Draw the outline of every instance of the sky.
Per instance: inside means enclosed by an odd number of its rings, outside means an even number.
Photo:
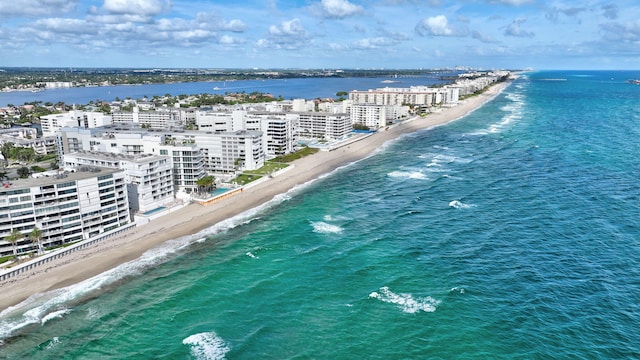
[[[640,69],[640,1],[634,0],[543,1],[539,0],[247,0],[230,1],[214,0],[0,0],[0,66],[161,68],[356,69],[428,69],[460,66],[484,69]]]

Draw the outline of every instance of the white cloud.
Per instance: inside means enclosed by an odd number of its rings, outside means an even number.
[[[503,34],[507,36],[522,37],[533,37],[536,35],[532,32],[529,32],[519,28],[522,23],[526,22],[526,18],[522,17],[514,19],[512,23],[507,26]]]
[[[78,0],[0,0],[0,18],[5,18],[14,16],[19,17],[19,16],[30,17],[45,15],[66,13],[74,9],[78,5]]]
[[[256,45],[263,48],[267,47],[291,49],[297,49],[307,43],[308,39],[308,35],[301,22],[297,17],[291,20],[281,22],[280,25],[271,25],[269,28],[269,35],[267,39],[259,39]]]
[[[484,43],[495,43],[498,41],[496,40],[490,36],[479,32],[480,31],[472,31],[471,33],[471,37]]]
[[[463,28],[457,28],[450,25],[445,15],[439,15],[437,16],[428,18],[423,20],[416,25],[415,29],[418,34],[422,36],[428,35],[433,36],[465,36],[468,31]]]
[[[284,21],[278,26],[273,25],[269,27],[269,33],[274,36],[297,36],[304,35],[305,31],[299,19],[296,18],[289,21]]]
[[[588,10],[585,8],[574,7],[568,8],[564,8],[554,7],[549,9],[545,16],[548,19],[556,23],[559,19],[559,15],[562,14],[568,17],[572,17],[578,15],[579,13]]]
[[[233,32],[243,32],[245,31],[247,27],[241,20],[233,19],[232,21],[226,22],[223,21],[221,29]]]
[[[145,16],[153,16],[161,13],[170,8],[170,2],[162,0],[104,0],[103,9],[111,13],[118,14],[135,14]]]
[[[600,26],[604,33],[604,40],[609,43],[630,44],[637,46],[640,42],[640,20],[636,20],[636,21],[623,24],[611,22]]]
[[[235,45],[244,43],[244,41],[240,39],[227,35],[222,35],[218,40],[219,43],[225,45]]]
[[[343,18],[355,15],[363,12],[364,10],[361,6],[353,4],[346,0],[322,0],[320,4],[323,13],[326,17],[335,18]]]
[[[39,20],[35,22],[35,27],[40,30],[45,30],[57,33],[70,33],[83,34],[96,33],[95,28],[88,26],[88,23],[85,21],[80,19],[58,18],[50,18],[46,19]]]
[[[501,4],[512,6],[520,6],[531,3],[535,3],[535,0],[493,0],[492,3],[496,3]]]

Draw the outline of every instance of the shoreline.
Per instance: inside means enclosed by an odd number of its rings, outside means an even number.
[[[281,175],[259,184],[247,188],[238,194],[221,200],[209,206],[202,206],[196,203],[192,203],[177,211],[161,217],[145,225],[131,229],[111,238],[106,239],[95,245],[50,262],[0,282],[2,293],[0,297],[0,315],[5,315],[21,308],[21,303],[30,301],[31,297],[48,291],[57,290],[82,282],[122,265],[140,258],[147,251],[158,247],[170,240],[192,235],[241,214],[262,206],[272,200],[277,196],[332,172],[339,168],[368,157],[387,142],[404,135],[446,124],[464,117],[493,99],[514,81],[511,79],[505,82],[494,84],[478,95],[467,99],[458,105],[424,117],[417,117],[394,125],[330,151],[321,151],[293,162],[293,168]]]

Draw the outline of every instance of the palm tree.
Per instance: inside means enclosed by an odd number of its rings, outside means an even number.
[[[5,237],[5,240],[9,242],[13,245],[13,253],[14,257],[17,257],[17,242],[25,236],[16,229],[14,229],[9,235]]]
[[[215,187],[215,177],[210,175],[208,175],[195,181],[198,186],[198,191],[201,192],[209,193],[211,191],[212,187]]]
[[[43,249],[41,241],[43,233],[39,228],[35,227],[34,227],[30,233],[28,235],[31,240],[33,244],[37,245],[37,254],[39,255],[43,253]]]

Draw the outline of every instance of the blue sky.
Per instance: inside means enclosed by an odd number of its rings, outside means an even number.
[[[538,0],[298,0],[230,1],[208,0],[0,0],[0,66],[218,68],[412,68],[434,68],[460,66],[483,68],[588,69],[640,69],[640,2],[633,0],[542,1]]]

